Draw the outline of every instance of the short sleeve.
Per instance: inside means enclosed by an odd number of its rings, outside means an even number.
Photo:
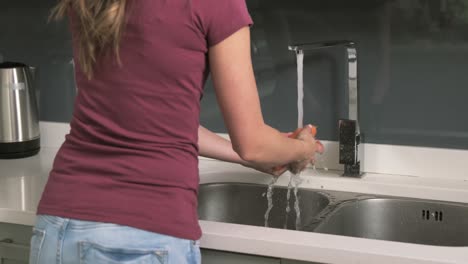
[[[247,8],[245,0],[192,0],[197,3],[194,6],[194,15],[198,26],[205,36],[209,47],[214,46],[242,28],[246,26],[251,26],[253,22]]]

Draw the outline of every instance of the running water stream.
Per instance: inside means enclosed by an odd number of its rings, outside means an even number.
[[[265,222],[265,227],[268,227],[268,223],[269,215],[270,212],[273,207],[273,203],[272,199],[273,191],[274,184],[275,184],[278,178],[279,177],[273,177],[273,178],[269,185],[268,186],[266,195],[268,204],[268,207],[266,212],[264,216]]]
[[[287,228],[290,209],[290,202],[289,204],[291,190],[294,188],[293,192],[295,197],[294,208],[296,215],[296,220],[295,224],[296,230],[300,229],[301,220],[300,215],[301,217],[299,204],[298,187],[302,180],[300,177],[300,174],[292,174],[291,172],[290,177],[290,181],[288,185],[287,195],[286,208],[286,214],[285,218],[284,229],[286,229]]]
[[[303,100],[304,96],[303,87],[303,65],[304,53],[301,51],[296,52],[297,66],[297,95],[298,123],[297,121],[298,128],[303,128],[303,118],[304,114],[303,109]],[[300,212],[298,192],[298,186],[302,181],[300,177],[300,173],[296,174],[290,173],[290,180],[288,185],[286,207],[286,216],[284,226],[284,228],[287,228],[288,218],[290,210],[289,202],[291,189],[294,187],[294,191],[293,191],[295,198],[294,208],[296,213],[296,230],[300,229]],[[273,178],[272,182],[268,186],[266,195],[268,203],[268,207],[266,212],[264,216],[265,222],[265,227],[268,227],[268,221],[270,212],[273,207],[272,197],[273,193],[273,188],[278,178]]]

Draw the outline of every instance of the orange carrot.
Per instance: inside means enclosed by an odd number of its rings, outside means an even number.
[[[299,128],[297,129],[290,135],[288,136],[291,138],[296,138],[302,129],[303,128]],[[315,137],[317,132],[317,128],[314,126],[311,127],[311,132],[314,137]]]

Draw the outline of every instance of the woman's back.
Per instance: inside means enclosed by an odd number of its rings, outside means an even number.
[[[200,103],[204,83],[208,74],[207,55],[208,49],[239,29],[251,23],[244,0],[139,0],[128,3],[126,11],[126,21],[119,48],[120,64],[111,51],[98,58],[93,70],[93,76],[90,80],[80,67],[76,67],[76,79],[78,90],[71,130],[57,156],[38,210],[38,214],[47,214],[86,220],[116,223],[183,238],[198,239],[201,234],[197,219],[198,159],[197,135]],[[70,11],[75,60],[79,59],[79,37],[81,32],[76,14]]]

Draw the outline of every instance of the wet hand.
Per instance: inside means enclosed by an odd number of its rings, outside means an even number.
[[[275,177],[278,177],[288,170],[288,168],[287,166],[283,166],[279,167],[278,166],[274,167],[261,165],[257,164],[245,163],[241,165],[243,165],[246,167],[248,167],[264,173],[266,173]]]
[[[291,173],[295,174],[299,173],[305,169],[307,165],[314,162],[315,154],[317,152],[321,154],[324,150],[323,145],[319,141],[315,140],[315,135],[316,131],[313,126],[309,125],[300,130],[297,135],[296,139],[301,140],[305,142],[309,148],[309,155],[305,159],[294,162],[288,165],[288,169]]]

